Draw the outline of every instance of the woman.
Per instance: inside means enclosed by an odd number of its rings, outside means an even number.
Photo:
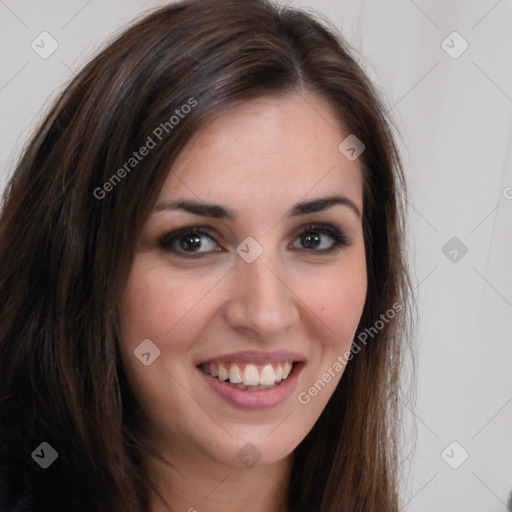
[[[60,97],[31,140],[5,192],[0,224],[0,361],[1,453],[4,510],[65,511],[263,510],[268,511],[398,511],[397,436],[399,385],[403,340],[407,338],[408,278],[404,250],[403,207],[404,179],[389,126],[374,89],[339,37],[308,15],[259,0],[207,0],[171,4],[134,24],[84,68]]]

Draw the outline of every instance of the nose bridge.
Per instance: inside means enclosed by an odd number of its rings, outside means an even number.
[[[287,285],[284,267],[279,262],[279,258],[268,248],[253,261],[249,263],[241,257],[237,260],[235,271],[233,275],[233,292],[228,305],[228,321],[232,327],[246,328],[253,331],[257,337],[264,336],[265,338],[278,337],[281,332],[289,328],[298,317],[293,294]]]

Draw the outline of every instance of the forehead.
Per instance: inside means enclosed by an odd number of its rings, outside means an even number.
[[[301,199],[339,192],[348,197],[362,210],[362,176],[358,160],[350,161],[339,151],[338,146],[349,134],[334,112],[330,104],[320,97],[309,93],[298,93],[287,95],[264,97],[244,102],[206,124],[197,132],[178,156],[161,191],[159,200],[184,197],[197,200],[223,202],[241,210],[259,206],[269,207],[269,203],[282,207],[284,203],[295,203]]]

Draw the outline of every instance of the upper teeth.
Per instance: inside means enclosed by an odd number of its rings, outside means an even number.
[[[201,364],[201,369],[212,376],[224,381],[228,380],[234,384],[241,384],[251,386],[255,386],[259,385],[270,386],[287,378],[292,368],[292,362],[285,362],[274,365],[270,364],[259,366],[252,364],[248,364],[228,363],[224,364],[220,363]]]

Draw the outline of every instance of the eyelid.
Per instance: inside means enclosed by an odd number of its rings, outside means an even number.
[[[215,230],[208,226],[198,225],[192,225],[190,226],[184,226],[184,227],[171,230],[166,230],[158,237],[157,237],[159,241],[165,238],[176,238],[185,234],[193,233],[197,233],[206,234],[209,236],[213,237]]]

